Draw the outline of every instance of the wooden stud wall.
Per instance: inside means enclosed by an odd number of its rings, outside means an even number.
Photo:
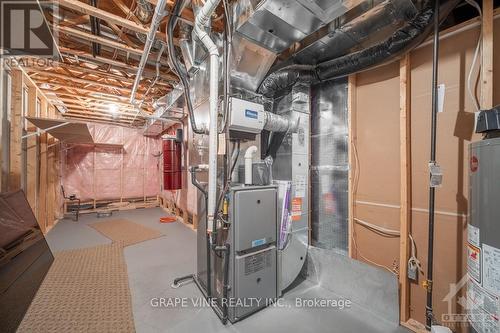
[[[350,163],[349,182],[349,256],[363,260],[357,251],[357,245],[375,262],[388,268],[393,257],[398,257],[400,292],[400,318],[403,325],[416,332],[425,332],[425,327],[420,323],[424,305],[420,299],[426,292],[416,283],[410,283],[407,277],[407,263],[411,253],[411,243],[408,236],[411,232],[417,241],[417,255],[425,269],[426,265],[426,210],[422,203],[422,183],[425,177],[422,165],[426,163],[424,151],[428,145],[426,141],[427,109],[430,104],[430,75],[427,50],[431,48],[428,41],[418,49],[404,56],[399,63],[399,76],[389,65],[349,77],[348,107],[349,111],[349,159]],[[500,15],[499,9],[493,10],[493,0],[483,0],[483,21],[475,19],[443,32],[441,37],[468,40],[463,44],[443,41],[441,53],[440,83],[446,83],[445,112],[439,115],[440,132],[438,136],[439,153],[445,166],[446,193],[450,192],[445,201],[443,189],[439,190],[437,218],[439,226],[436,230],[437,240],[450,239],[447,245],[437,243],[437,280],[441,280],[441,285],[436,285],[435,298],[436,315],[440,318],[442,307],[442,294],[447,292],[448,283],[455,283],[463,276],[466,260],[461,250],[466,239],[462,225],[467,213],[467,193],[467,156],[465,152],[467,143],[480,138],[473,135],[469,127],[473,114],[472,102],[465,96],[463,83],[469,70],[472,47],[477,35],[472,29],[480,24],[483,30],[482,40],[483,44],[481,75],[477,93],[482,109],[489,109],[500,102],[500,94],[495,93],[494,83],[500,75],[498,68],[499,61],[494,58],[494,50],[498,48],[500,20],[493,20]],[[393,183],[399,183],[399,205],[387,201],[379,204],[367,202],[367,178],[378,177],[373,174],[379,164],[386,164],[392,171]],[[387,228],[384,224],[391,220],[395,211],[399,211],[399,253],[391,251],[391,240],[382,241],[378,238],[370,239],[364,232],[353,236],[353,230],[362,230],[353,220],[360,217],[368,203],[371,221]],[[391,141],[391,149],[381,148],[386,142],[370,142],[369,137],[387,139],[380,131],[394,131],[399,130],[399,156],[393,154],[374,159],[366,145],[372,145],[372,149],[381,149],[381,153],[393,152],[396,143]],[[385,124],[394,113],[387,113],[385,109],[393,107],[395,85],[393,77],[399,77],[399,127]],[[356,193],[356,181],[358,169],[355,146],[365,154],[360,161],[364,182],[360,193]],[[378,111],[382,126],[377,131],[369,121],[360,119],[369,117]],[[380,194],[387,199],[387,181],[379,180]],[[368,97],[378,98],[378,102],[369,104],[363,99]],[[399,176],[391,165],[399,159]],[[453,204],[455,186],[457,191],[455,204]],[[416,87],[412,88],[412,72],[414,81]],[[463,69],[457,73],[458,65]],[[447,263],[442,258],[450,258]],[[412,104],[415,109],[412,117]],[[420,169],[414,170],[415,164]],[[385,87],[385,95],[381,86]],[[367,165],[368,159],[372,165]],[[420,279],[426,278],[420,274]]]
[[[8,191],[14,191],[22,188],[43,232],[47,232],[57,221],[60,217],[62,212],[59,202],[61,201],[59,186],[59,151],[58,140],[45,133],[22,139],[23,134],[31,134],[38,130],[28,122],[25,133],[23,133],[25,122],[23,115],[23,108],[26,110],[27,116],[36,116],[54,118],[60,117],[53,106],[49,104],[45,97],[22,70],[16,67],[10,69],[12,81],[11,101],[10,146],[10,163],[8,179]],[[27,88],[27,105],[23,106],[23,90]],[[41,101],[40,115],[37,115],[37,100]],[[26,162],[23,166],[23,153],[26,157]],[[22,183],[23,175],[25,175],[26,183]]]

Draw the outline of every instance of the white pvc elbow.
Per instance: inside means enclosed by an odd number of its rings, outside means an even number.
[[[253,183],[252,175],[253,175],[252,165],[253,163],[253,158],[256,152],[257,152],[257,148],[254,144],[254,146],[250,146],[246,151],[244,156],[245,170],[245,185],[252,185]]]

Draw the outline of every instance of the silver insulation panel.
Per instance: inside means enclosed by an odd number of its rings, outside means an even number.
[[[312,102],[311,133],[311,146],[312,154],[311,177],[312,186],[311,195],[311,211],[312,245],[326,249],[330,249],[342,254],[346,254],[348,249],[348,135],[347,88],[347,79],[331,81],[313,87]]]
[[[292,214],[291,229],[288,236],[289,241],[284,249],[278,252],[278,267],[282,267],[279,273],[279,290],[283,290],[292,284],[300,272],[305,261],[309,242],[309,170],[310,148],[309,140],[310,118],[310,86],[299,84],[293,87],[291,91],[276,99],[273,106],[275,113],[285,117],[299,124],[296,133],[288,132],[285,137],[277,153],[273,166],[273,180],[291,181],[290,209]]]

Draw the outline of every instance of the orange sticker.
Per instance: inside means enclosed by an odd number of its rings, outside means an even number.
[[[297,197],[292,199],[292,207],[291,211],[292,221],[297,221],[301,219],[302,211],[302,198]]]

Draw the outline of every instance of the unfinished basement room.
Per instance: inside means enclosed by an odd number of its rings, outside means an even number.
[[[0,333],[221,333],[292,332],[331,333],[500,333],[500,84],[500,0],[0,0]]]

